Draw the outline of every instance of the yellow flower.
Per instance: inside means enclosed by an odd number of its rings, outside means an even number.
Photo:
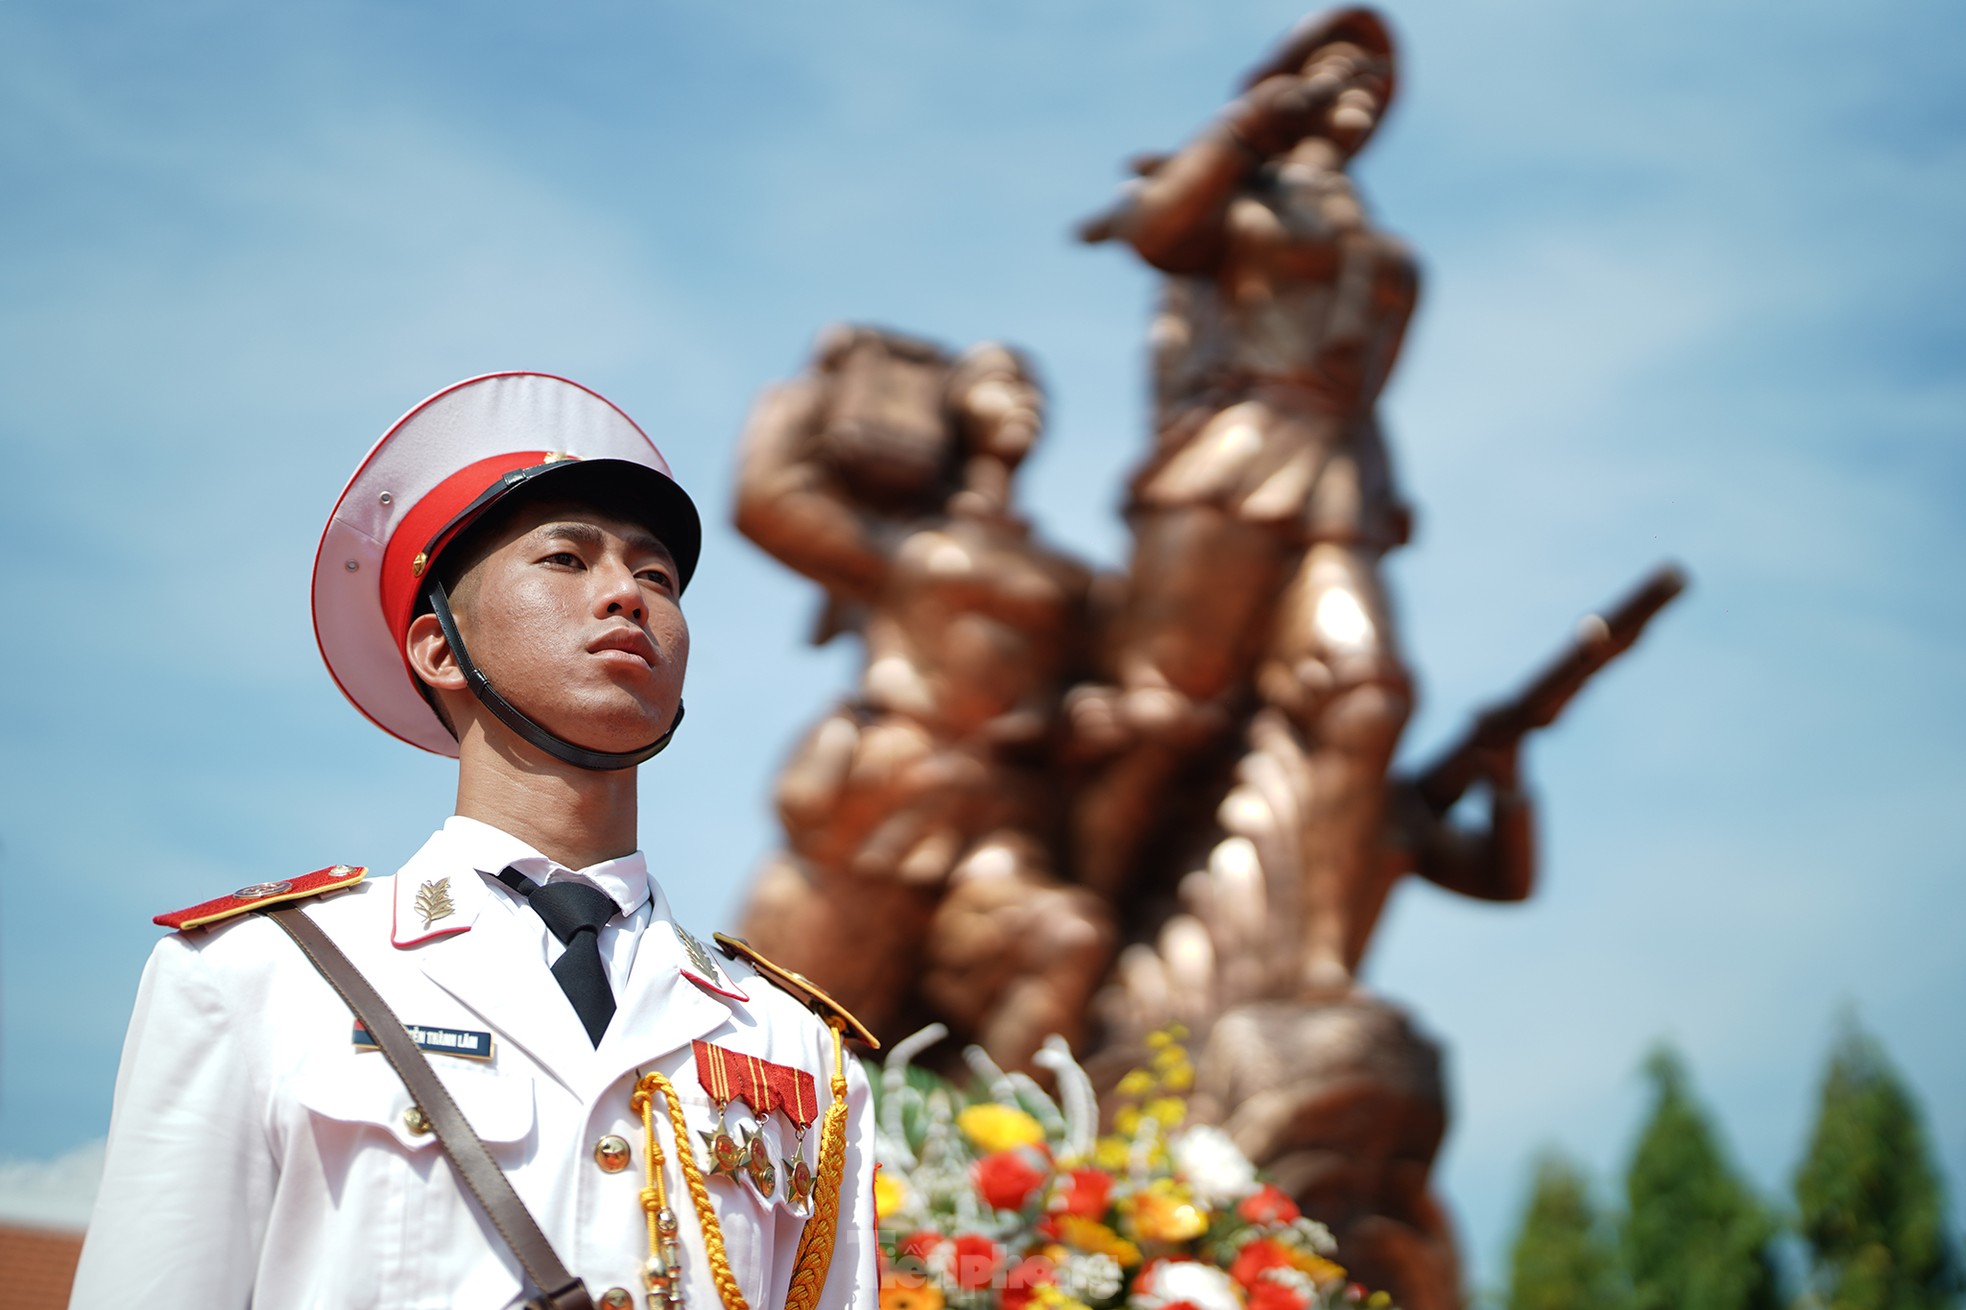
[[[1132,1098],[1146,1095],[1155,1089],[1156,1081],[1154,1074],[1146,1069],[1134,1069],[1125,1074],[1114,1089],[1118,1096]]]
[[[981,1151],[989,1154],[1044,1143],[1045,1135],[1042,1125],[1032,1116],[1021,1109],[994,1103],[984,1103],[964,1108],[958,1116],[958,1126]]]
[[[1337,1263],[1314,1253],[1300,1251],[1294,1254],[1292,1261],[1293,1266],[1307,1275],[1315,1284],[1322,1286],[1345,1279],[1347,1270]]]
[[[1146,1039],[1147,1045],[1157,1051],[1172,1045],[1173,1039],[1167,1031],[1161,1030],[1149,1034]]]
[[[1126,1169],[1130,1162],[1130,1145],[1124,1137],[1109,1135],[1097,1139],[1093,1155],[1093,1163],[1100,1168],[1115,1172]]]
[[[1069,1296],[1055,1285],[1046,1283],[1038,1286],[1031,1301],[1045,1310],[1090,1310],[1085,1304]]]
[[[1086,1253],[1108,1255],[1125,1269],[1141,1264],[1142,1254],[1137,1245],[1119,1236],[1113,1229],[1102,1223],[1076,1215],[1062,1215],[1057,1219],[1058,1231],[1068,1245]]]
[[[1129,1139],[1137,1134],[1142,1123],[1142,1113],[1138,1108],[1129,1106],[1121,1109],[1114,1115],[1114,1126],[1118,1134]]]
[[[1161,1076],[1161,1085],[1170,1092],[1186,1092],[1194,1086],[1195,1072],[1192,1064],[1184,1064],[1180,1066],[1164,1071]]]
[[[879,1295],[879,1310],[943,1310],[946,1301],[940,1289],[932,1283],[925,1283],[920,1286],[893,1286],[881,1288]]]
[[[1152,1059],[1152,1065],[1156,1070],[1165,1071],[1190,1064],[1187,1052],[1179,1046],[1171,1044],[1158,1049]]]
[[[1159,1097],[1149,1102],[1143,1109],[1144,1114],[1165,1127],[1172,1127],[1181,1123],[1186,1117],[1187,1107],[1184,1101],[1177,1097]]]
[[[1208,1227],[1207,1213],[1194,1205],[1185,1190],[1167,1180],[1158,1180],[1148,1188],[1136,1194],[1131,1200],[1130,1226],[1137,1237],[1150,1242],[1181,1242],[1200,1236]]]
[[[877,1218],[884,1220],[897,1212],[908,1200],[908,1187],[900,1177],[884,1170],[875,1175],[874,1194]]]
[[[1391,1305],[1390,1295],[1383,1290],[1374,1292],[1367,1298],[1366,1305],[1376,1310]]]

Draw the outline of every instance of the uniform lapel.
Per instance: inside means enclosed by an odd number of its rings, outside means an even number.
[[[431,980],[479,1015],[503,1038],[523,1048],[545,1072],[577,1094],[590,1079],[596,1054],[575,1011],[539,953],[539,942],[520,931],[512,916],[489,908],[477,915],[471,930],[430,942],[415,949],[419,964]]]
[[[678,937],[666,898],[651,878],[652,915],[638,945],[625,994],[618,998],[616,1013],[596,1052],[595,1083],[588,1091],[597,1096],[611,1081],[637,1068],[658,1062],[662,1057],[730,1022],[748,1022],[740,1000],[712,992],[684,976],[689,958]]]

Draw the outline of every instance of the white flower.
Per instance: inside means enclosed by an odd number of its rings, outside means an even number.
[[[1116,1295],[1124,1285],[1124,1276],[1120,1265],[1110,1256],[1099,1253],[1069,1255],[1065,1261],[1060,1272],[1059,1283],[1081,1301],[1094,1302],[1108,1299]]]
[[[1142,1310],[1157,1310],[1172,1303],[1186,1301],[1203,1310],[1241,1310],[1241,1301],[1236,1284],[1227,1272],[1213,1266],[1193,1261],[1171,1261],[1154,1267],[1137,1290],[1132,1303]]]
[[[1176,1170],[1186,1181],[1197,1201],[1206,1206],[1214,1208],[1254,1192],[1258,1187],[1255,1167],[1226,1133],[1210,1125],[1194,1125],[1183,1130],[1171,1140],[1170,1146]]]
[[[1335,1254],[1338,1245],[1328,1228],[1323,1224],[1311,1219],[1300,1217],[1288,1225],[1310,1249],[1324,1256]]]
[[[1317,1290],[1316,1285],[1308,1274],[1301,1270],[1288,1267],[1273,1267],[1262,1271],[1258,1278],[1283,1285],[1308,1302],[1315,1298]]]

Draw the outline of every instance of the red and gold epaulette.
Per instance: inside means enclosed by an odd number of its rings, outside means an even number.
[[[836,1020],[844,1026],[845,1035],[861,1042],[874,1050],[880,1049],[880,1043],[870,1031],[842,1005],[803,975],[775,964],[741,939],[718,933],[713,939],[728,958],[745,960],[763,977],[789,993],[830,1024]]]
[[[291,879],[250,885],[231,893],[176,912],[155,916],[152,922],[179,931],[205,927],[267,905],[305,899],[357,885],[366,875],[367,868],[359,866],[336,865]]]

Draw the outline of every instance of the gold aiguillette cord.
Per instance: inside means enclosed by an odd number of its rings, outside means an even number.
[[[643,1074],[631,1099],[631,1107],[641,1115],[644,1127],[647,1183],[640,1195],[647,1218],[651,1253],[644,1272],[650,1310],[679,1310],[683,1303],[676,1215],[668,1206],[662,1173],[663,1161],[655,1125],[655,1098],[659,1093],[671,1123],[680,1167],[698,1219],[712,1276],[725,1310],[749,1310],[730,1265],[723,1235],[702,1173],[688,1145],[688,1123],[672,1082],[659,1072]],[[802,1231],[785,1310],[813,1310],[823,1290],[836,1244],[839,1205],[845,1169],[848,1112],[842,1022],[828,1019],[833,1039],[832,1100],[824,1117],[812,1214]]]
[[[720,1227],[703,1176],[688,1145],[688,1123],[672,1083],[658,1071],[641,1077],[630,1104],[643,1117],[648,1185],[642,1190],[641,1199],[647,1217],[651,1253],[644,1272],[651,1310],[679,1310],[683,1302],[676,1214],[668,1207],[662,1173],[662,1160],[655,1125],[655,1094],[660,1094],[669,1117],[677,1148],[678,1162],[697,1215],[712,1278],[725,1310],[749,1310],[731,1267]]]
[[[787,1310],[813,1310],[824,1288],[836,1242],[840,1196],[844,1177],[848,1112],[843,1042],[843,1022],[829,1017],[833,1041],[832,1102],[827,1108],[820,1142],[818,1179],[815,1186],[812,1214],[804,1226],[786,1302]]]

